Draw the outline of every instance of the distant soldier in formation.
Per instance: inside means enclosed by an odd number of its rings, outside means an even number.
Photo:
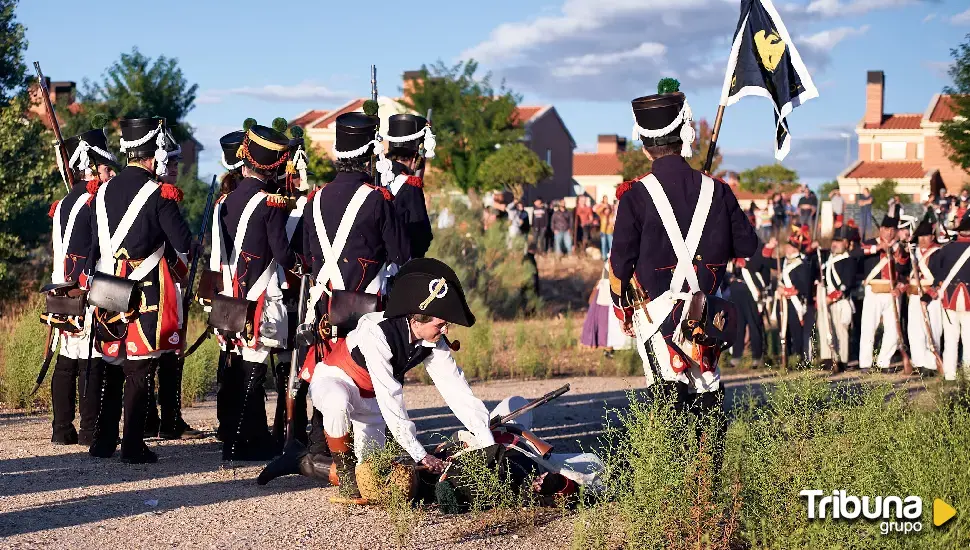
[[[834,361],[835,370],[844,371],[849,361],[849,336],[853,318],[854,308],[850,295],[856,284],[857,260],[849,255],[849,243],[850,229],[846,226],[842,226],[834,230],[830,250],[824,262],[823,277],[817,299],[818,309],[818,331],[820,340],[819,351],[823,365],[831,369]],[[832,352],[833,348],[835,352],[834,358]]]
[[[733,263],[733,270],[729,285],[731,300],[738,309],[738,331],[732,350],[732,367],[739,364],[745,348],[745,335],[748,335],[753,367],[762,365],[765,348],[765,329],[763,319],[765,313],[765,299],[771,280],[771,267],[773,248],[766,247],[749,259],[736,259]]]
[[[931,257],[930,266],[934,279],[939,282],[927,294],[927,299],[939,298],[943,309],[943,363],[945,380],[956,380],[958,351],[962,343],[963,352],[961,365],[965,374],[970,376],[970,287],[970,263],[970,218],[963,218],[957,227],[957,240],[946,245]]]
[[[782,265],[778,287],[785,303],[780,308],[780,324],[783,338],[787,339],[787,350],[789,354],[798,355],[805,359],[809,359],[812,352],[812,336],[815,325],[815,284],[818,279],[819,270],[815,254],[808,253],[812,244],[809,227],[802,225],[793,229],[785,246],[785,255]]]
[[[51,378],[52,428],[52,443],[63,445],[78,444],[88,447],[93,443],[96,423],[100,409],[102,370],[98,352],[90,349],[89,339],[92,328],[92,308],[87,307],[82,315],[64,315],[47,312],[42,316],[59,334],[60,346]],[[66,196],[52,205],[50,215],[53,221],[53,258],[52,285],[64,288],[76,287],[83,272],[92,247],[91,216],[91,201],[99,185],[110,180],[108,168],[117,168],[114,156],[108,148],[106,135],[102,127],[65,139],[64,145],[69,159],[68,165],[60,168],[72,172],[74,184]],[[83,299],[76,296],[67,296],[65,292],[62,299],[83,305]],[[80,417],[79,431],[74,428],[75,404]]]
[[[926,296],[927,289],[933,287],[935,280],[931,267],[932,258],[942,250],[936,240],[932,222],[922,221],[913,233],[917,241],[912,252],[913,266],[908,292],[908,340],[913,366],[926,371],[937,372],[937,364],[934,352],[939,350],[943,327],[941,300]],[[927,322],[931,331],[927,334]]]
[[[388,118],[388,146],[387,157],[393,164],[393,180],[380,183],[391,192],[396,213],[410,241],[411,258],[424,258],[433,238],[431,224],[425,204],[424,185],[423,178],[417,174],[422,173],[426,159],[434,158],[435,139],[430,124],[424,117],[408,114],[396,114]]]

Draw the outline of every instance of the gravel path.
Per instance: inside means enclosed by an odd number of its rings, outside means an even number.
[[[263,463],[221,463],[219,442],[212,437],[191,441],[153,441],[148,443],[160,456],[158,464],[129,466],[115,459],[93,460],[81,446],[51,446],[49,419],[10,412],[0,414],[0,548],[340,548],[397,548],[393,517],[376,507],[352,508],[331,504],[328,500],[337,490],[305,477],[289,476],[261,488],[254,483]],[[573,391],[535,413],[536,433],[562,450],[594,449],[603,424],[604,408],[624,407],[628,390],[644,387],[642,377],[625,378],[578,378],[532,381],[502,381],[474,384],[473,389],[490,407],[508,395],[538,396],[569,382]],[[568,548],[572,518],[557,519],[517,533],[473,538],[477,520],[469,517],[447,518],[433,512],[418,512],[417,525],[405,548],[505,548],[514,543],[520,548]],[[433,386],[409,385],[405,391],[406,400],[424,443],[431,443],[440,434],[451,435],[459,426]],[[208,401],[183,411],[188,422],[195,428],[215,430],[215,401]],[[759,385],[761,374],[740,373],[726,377],[729,396],[744,386]],[[272,419],[272,398],[266,404]]]

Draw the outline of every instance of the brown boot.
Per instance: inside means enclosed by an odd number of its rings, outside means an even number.
[[[357,483],[355,470],[356,464],[356,455],[351,451],[345,452],[333,453],[333,461],[336,471],[339,484],[338,496],[330,499],[333,503],[352,504],[363,505],[369,502],[361,496]]]

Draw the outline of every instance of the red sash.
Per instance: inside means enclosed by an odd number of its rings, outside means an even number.
[[[357,364],[351,355],[346,343],[346,339],[342,338],[337,340],[331,351],[327,354],[325,360],[327,365],[337,367],[347,374],[354,382],[363,398],[375,398],[376,396],[371,378],[367,370],[361,366]],[[308,380],[312,377],[314,368],[305,364],[301,373],[301,378]]]

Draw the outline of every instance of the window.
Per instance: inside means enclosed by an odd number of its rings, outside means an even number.
[[[551,167],[552,163],[552,150],[547,148],[546,153],[546,163],[550,165]]]
[[[906,142],[883,142],[881,145],[881,160],[904,160],[906,157]]]
[[[923,142],[919,142],[918,144],[917,142],[916,153],[916,158],[919,159],[923,159],[924,157],[924,144]]]

